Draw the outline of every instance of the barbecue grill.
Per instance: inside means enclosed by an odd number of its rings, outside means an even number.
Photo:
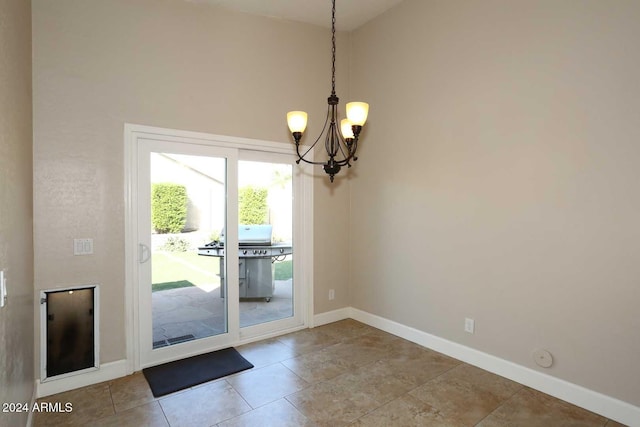
[[[238,232],[239,284],[239,294],[241,299],[254,298],[264,298],[268,303],[271,299],[275,288],[274,269],[273,261],[283,259],[288,255],[292,254],[292,244],[272,243],[272,225],[239,225]],[[220,294],[221,298],[225,297],[224,288],[225,290],[224,261],[225,251],[223,230],[219,240],[211,242],[198,248],[198,255],[218,257],[220,261],[220,277],[221,281]]]

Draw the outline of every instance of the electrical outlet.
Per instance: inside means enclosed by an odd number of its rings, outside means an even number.
[[[465,318],[464,329],[467,332],[473,334],[475,329],[475,323],[474,319],[469,318]]]
[[[334,300],[335,298],[335,291],[334,289],[330,289],[329,292],[328,299],[330,300]]]

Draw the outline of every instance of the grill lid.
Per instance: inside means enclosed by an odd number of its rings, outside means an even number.
[[[255,245],[271,245],[272,239],[272,225],[268,224],[258,225],[247,225],[241,224],[238,228],[238,243],[240,246]],[[220,244],[224,244],[225,235],[223,229],[220,236]]]

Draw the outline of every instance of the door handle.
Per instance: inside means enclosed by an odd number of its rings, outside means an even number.
[[[150,251],[149,247],[141,243],[139,243],[139,253],[138,260],[140,264],[146,263],[150,259],[151,255],[151,251]]]

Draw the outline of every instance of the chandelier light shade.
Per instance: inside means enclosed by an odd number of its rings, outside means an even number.
[[[368,114],[369,104],[362,102],[351,102],[346,104],[346,110],[347,118],[351,121],[353,125],[359,126],[363,126],[365,124]]]
[[[307,123],[307,113],[302,111],[292,111],[287,114],[287,120],[289,128],[292,133],[303,133],[306,127]]]
[[[342,135],[345,140],[354,139],[354,133],[352,127],[352,122],[348,119],[342,119],[341,122],[341,129]]]
[[[287,122],[295,142],[297,157],[296,163],[304,162],[311,164],[323,165],[324,171],[329,175],[331,183],[343,166],[352,167],[351,162],[357,160],[356,154],[359,136],[368,116],[369,105],[364,102],[350,102],[346,104],[346,117],[339,121],[338,116],[338,109],[339,99],[335,92],[335,69],[336,53],[335,30],[335,0],[332,0],[332,65],[331,82],[332,88],[331,93],[327,100],[328,104],[327,114],[323,128],[319,136],[304,153],[300,153],[300,143],[307,124],[308,114],[303,111],[291,111],[287,113]],[[325,161],[315,161],[309,160],[305,157],[312,152],[320,140],[324,140],[327,157]]]

